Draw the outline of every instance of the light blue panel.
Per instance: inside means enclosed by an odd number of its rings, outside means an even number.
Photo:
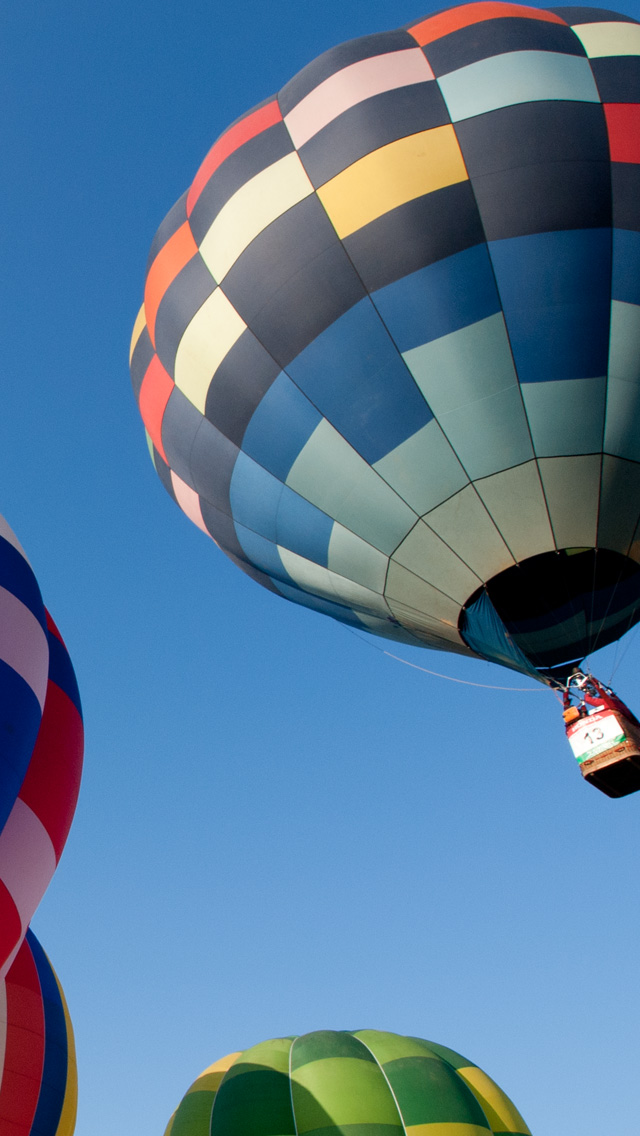
[[[426,522],[484,582],[514,564],[514,559],[473,487],[469,486],[425,516]]]
[[[495,56],[477,62],[439,78],[438,82],[453,122],[486,113],[499,108],[525,102],[555,100],[601,102],[588,60],[583,57],[548,51],[518,51]]]
[[[327,562],[329,543],[334,521],[286,486],[279,502],[276,531],[278,544],[305,558],[325,567]]]
[[[640,462],[640,431],[638,424],[640,417],[640,308],[637,304],[613,300],[611,304],[611,327],[604,449],[607,453]]]
[[[291,465],[321,419],[321,415],[292,381],[282,372],[267,391],[254,412],[243,437],[242,446],[243,451],[281,480],[285,481]]]
[[[557,547],[561,548],[588,548],[595,547],[600,491],[601,455],[539,458],[539,467]]]
[[[536,461],[532,461],[498,473],[492,476],[475,482],[475,488],[506,544],[517,561],[521,561],[531,556],[554,549],[555,545]]]
[[[500,313],[407,352],[404,357],[462,465],[473,480],[530,460],[533,455],[530,437],[503,317]]]
[[[297,587],[293,583],[287,584],[277,577],[272,581],[282,596],[293,602],[334,618],[341,622],[363,630],[363,624],[352,610],[337,603],[312,595]]]
[[[469,480],[437,421],[433,420],[376,464],[374,468],[420,516],[432,509],[460,490]]]
[[[381,594],[383,593],[388,563],[388,557],[353,533],[336,522],[333,526],[328,553],[328,566],[330,570]]]
[[[292,467],[287,480],[287,485],[327,514],[387,555],[391,553],[417,520],[417,516],[327,421],[323,420],[314,432]]]
[[[404,353],[422,344],[484,319],[500,310],[500,302],[487,246],[483,243],[442,259],[402,278],[373,293],[371,297],[400,351]]]
[[[607,379],[603,376],[599,378],[563,380],[523,384],[522,392],[533,440],[535,452],[538,457],[547,457],[600,452],[602,447]]]
[[[239,542],[250,562],[260,570],[271,577],[280,589],[280,581],[289,581],[289,577],[280,558],[276,545],[272,542],[240,524],[235,523],[235,530]]]
[[[281,497],[284,490],[283,484],[241,451],[237,458],[232,475],[229,494],[232,515],[235,523],[253,531],[275,543],[277,539],[277,515]]]
[[[598,524],[598,547],[607,548],[627,554],[631,546],[640,516],[640,464],[604,454],[603,461],[601,487],[601,505]]]

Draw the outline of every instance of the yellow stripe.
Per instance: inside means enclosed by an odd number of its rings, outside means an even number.
[[[343,238],[392,209],[416,198],[452,184],[466,180],[468,176],[453,126],[445,125],[397,140],[367,155],[326,183],[317,192],[339,236]]]
[[[78,1092],[77,1069],[75,1045],[73,1030],[68,1008],[63,991],[55,971],[53,971],[60,995],[64,1014],[67,1039],[67,1067],[65,1095],[58,1125],[55,1136],[73,1136],[76,1121]]]
[[[173,1126],[174,1120],[177,1114],[177,1110],[175,1110],[171,1117],[163,1135],[164,1136],[170,1136]]]
[[[199,248],[200,254],[217,282],[221,281],[243,251],[260,232],[294,205],[313,193],[313,187],[296,152],[279,160],[248,181],[225,203],[207,232]]]
[[[479,1068],[471,1066],[457,1069],[457,1073],[469,1087],[482,1107],[493,1130],[508,1133],[516,1133],[523,1136],[530,1136],[529,1130],[520,1114],[513,1103],[492,1079]]]
[[[199,1091],[217,1091],[222,1080],[228,1070],[241,1054],[242,1050],[225,1056],[206,1068],[189,1088],[188,1093]]]
[[[129,361],[130,362],[140,336],[146,325],[146,320],[144,304],[143,304],[139,311],[133,328],[130,346]]]
[[[616,21],[607,22],[588,23],[574,26],[572,29],[582,43],[589,58],[616,56],[626,56],[640,54],[640,25]]]
[[[217,288],[196,313],[184,332],[177,351],[174,369],[175,383],[191,402],[204,414],[207,394],[213,374],[247,326],[222,291]]]
[[[455,1123],[438,1122],[432,1123],[406,1126],[407,1136],[490,1136],[491,1129],[468,1123]]]

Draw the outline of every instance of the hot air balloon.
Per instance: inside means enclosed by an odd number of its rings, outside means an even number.
[[[30,921],[58,864],[70,827],[78,797],[83,755],[83,724],[77,683],[67,649],[51,616],[46,611],[46,620],[49,649],[48,680],[43,714],[29,763],[17,797],[0,834],[0,979],[6,973],[23,939]]]
[[[160,228],[151,246],[143,304],[133,332],[130,373],[156,471],[175,503],[240,567],[272,592],[355,626],[400,641],[487,659],[561,687],[586,655],[622,636],[640,616],[640,24],[628,17],[595,7],[544,9],[494,2],[463,4],[393,31],[356,39],[326,52],[223,133]],[[631,782],[640,788],[640,756],[626,759]]]
[[[206,1069],[192,1085],[168,1124],[164,1136],[261,1136],[266,1133],[295,1136],[313,1132],[329,1136],[349,1131],[350,1136],[370,1136],[373,1132],[393,1136],[409,1132],[455,1132],[455,1136],[477,1136],[494,1133],[504,1136],[529,1136],[529,1129],[511,1101],[482,1070],[450,1049],[421,1039],[373,1030],[342,1032],[322,1030],[299,1037],[274,1039],[228,1056]]]
[[[77,1097],[77,1076],[73,1032],[62,988],[48,959],[33,932],[29,930],[6,977],[0,980],[0,1133],[7,1136],[72,1136],[75,1125]]]

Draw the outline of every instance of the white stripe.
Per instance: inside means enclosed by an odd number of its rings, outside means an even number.
[[[49,653],[48,639],[44,630],[34,615],[15,595],[4,588],[0,586],[0,659],[18,673],[31,688],[43,709],[48,679]]]

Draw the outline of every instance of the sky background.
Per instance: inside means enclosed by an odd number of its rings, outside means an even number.
[[[69,646],[79,681],[86,725],[85,771],[79,806],[62,863],[32,924],[63,982],[75,1030],[79,1076],[78,1136],[159,1136],[188,1085],[214,1059],[267,1038],[322,1028],[378,1028],[419,1035],[455,1048],[485,1068],[514,1099],[535,1136],[637,1136],[639,1030],[638,796],[613,802],[583,783],[565,739],[559,707],[551,693],[494,691],[432,677],[386,657],[384,644],[267,593],[238,571],[169,501],[151,466],[128,378],[128,338],[141,301],[147,252],[158,224],[189,183],[213,141],[231,121],[274,92],[317,54],[345,39],[397,26],[429,12],[410,0],[270,0],[181,0],[23,0],[0,6],[1,335],[4,410],[0,418],[0,507],[33,563],[45,599]],[[467,682],[520,687],[528,682],[488,664],[390,645],[402,658]],[[593,668],[638,709],[640,637],[593,659]],[[623,8],[639,19],[640,3]]]

